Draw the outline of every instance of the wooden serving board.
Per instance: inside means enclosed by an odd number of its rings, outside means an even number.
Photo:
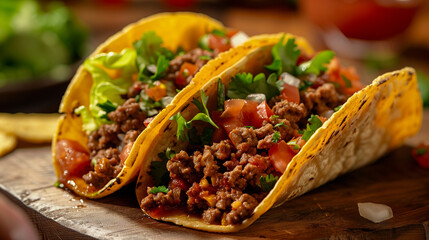
[[[145,216],[139,207],[134,192],[134,185],[129,186],[113,195],[99,200],[82,199],[65,190],[53,186],[56,179],[51,163],[50,146],[39,146],[31,148],[21,148],[0,159],[0,188],[20,201],[28,208],[33,220],[41,224],[41,222],[51,221],[48,228],[37,226],[44,236],[52,236],[52,230],[59,239],[77,238],[126,239],[205,239],[294,238],[304,239],[325,238],[384,238],[429,239],[429,171],[418,166],[411,156],[411,147],[404,146],[388,154],[373,164],[345,175],[319,188],[268,211],[251,226],[237,233],[225,234],[208,233],[184,228],[167,223],[158,222]],[[373,202],[387,204],[393,209],[394,218],[381,223],[375,224],[359,216],[357,202]]]

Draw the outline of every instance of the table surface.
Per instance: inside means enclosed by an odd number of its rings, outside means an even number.
[[[66,191],[53,187],[55,176],[51,163],[50,150],[49,145],[38,145],[20,144],[17,150],[0,159],[0,193],[4,194],[24,209],[38,228],[41,239],[90,239],[95,238],[116,239],[143,238],[150,239],[162,237],[178,239],[218,238],[233,239],[266,238],[315,238],[326,237],[345,238],[349,237],[368,238],[385,238],[404,237],[416,239],[429,239],[429,172],[420,168],[410,156],[410,147],[429,138],[429,111],[425,109],[422,130],[414,137],[406,141],[406,145],[388,154],[374,164],[345,175],[278,208],[271,209],[247,229],[237,233],[224,235],[205,233],[151,220],[142,213],[135,198],[133,184],[113,195],[97,201],[82,199]],[[222,21],[227,26],[243,30],[250,35],[283,31],[306,37],[316,49],[324,48],[312,25],[298,13],[282,8],[264,8],[260,9],[236,7],[224,8],[210,5],[196,10],[207,14]],[[127,24],[149,15],[167,10],[149,0],[147,4],[138,4],[138,8],[129,5],[119,6],[103,6],[70,1],[70,7],[75,10],[79,18],[90,27],[92,32],[91,45],[94,47]],[[390,205],[396,217],[383,223],[374,224],[358,216],[357,201],[376,201]],[[429,25],[429,14],[419,14],[415,23],[408,32],[408,44],[429,44],[429,34],[424,34],[423,26]],[[358,68],[367,83],[380,72],[366,69],[362,62],[351,59],[344,59]],[[429,72],[428,60],[410,58],[402,61],[398,65],[411,65]],[[424,13],[429,13],[426,6]]]

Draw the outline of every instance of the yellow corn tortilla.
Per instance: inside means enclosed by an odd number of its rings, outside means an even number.
[[[217,21],[201,14],[189,13],[164,13],[148,17],[126,27],[121,31],[111,37],[93,52],[90,57],[100,53],[115,52],[119,52],[126,48],[132,48],[132,43],[141,38],[142,34],[149,31],[153,31],[163,39],[163,46],[172,50],[176,50],[179,46],[188,51],[197,47],[199,39],[205,34],[210,32],[215,29],[224,29],[223,25]],[[59,111],[64,114],[60,117],[56,133],[52,142],[52,152],[53,162],[56,172],[58,178],[61,174],[58,159],[55,158],[55,147],[57,142],[63,139],[73,140],[79,142],[82,146],[86,147],[87,143],[87,136],[82,129],[82,122],[80,116],[74,115],[74,109],[79,106],[83,105],[88,107],[89,103],[90,90],[93,82],[90,73],[81,66],[80,67],[72,80],[62,100]],[[186,90],[182,90],[176,97],[172,104],[158,114],[151,123],[139,136],[135,142],[122,170],[117,177],[113,179],[102,188],[94,190],[88,190],[88,186],[82,178],[74,178],[72,183],[66,183],[66,187],[70,189],[80,196],[84,196],[90,198],[101,198],[116,191],[136,178],[138,174],[142,160],[143,152],[140,147],[151,134],[152,127],[164,119],[166,114],[182,97],[186,95]]]
[[[388,151],[401,145],[405,139],[417,133],[421,125],[422,119],[422,105],[414,69],[408,67],[401,70],[385,74],[375,79],[372,84],[351,96],[341,109],[335,113],[315,132],[296,156],[292,159],[287,168],[274,187],[261,203],[256,207],[251,217],[236,225],[224,225],[207,224],[199,217],[189,215],[182,211],[175,211],[170,214],[156,219],[195,229],[213,232],[234,232],[247,227],[255,221],[264,213],[272,207],[279,206],[288,200],[303,194],[335,178],[340,175],[373,162]],[[256,74],[263,70],[263,66],[271,62],[271,47],[279,41],[283,34],[276,35],[265,35],[254,37],[244,44],[220,55],[217,59],[209,63],[203,71],[209,71],[218,67],[223,64],[232,66],[218,75],[214,75],[206,82],[200,82],[201,88],[209,98],[208,107],[213,111],[216,107],[217,82],[220,77],[227,87],[231,76],[241,72],[248,72]],[[136,192],[139,203],[147,194],[147,188],[152,180],[150,174],[150,162],[159,160],[157,154],[165,151],[168,147],[177,152],[186,148],[184,144],[177,141],[176,130],[176,123],[168,119],[179,111],[187,119],[191,119],[199,110],[191,103],[194,98],[200,99],[200,89],[193,89],[180,104],[165,115],[165,120],[153,128],[152,139],[147,140],[152,144],[144,145],[141,150],[147,153],[137,181]],[[303,39],[296,37],[298,46],[311,55],[311,50]],[[287,34],[284,41],[294,36]],[[236,55],[240,56],[238,61]],[[227,60],[231,59],[232,63]]]

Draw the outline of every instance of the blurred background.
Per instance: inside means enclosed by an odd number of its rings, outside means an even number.
[[[288,32],[305,37],[316,50],[329,48],[335,51],[345,66],[355,66],[364,83],[368,83],[379,74],[406,66],[415,67],[419,73],[420,87],[427,106],[429,102],[429,5],[425,0],[241,0],[230,1],[224,0],[72,0],[66,1],[2,0],[0,4],[0,112],[56,112],[67,85],[80,63],[101,43],[128,24],[156,13],[170,11],[186,11],[201,12],[221,21],[227,26],[244,31],[250,36],[265,33]]]

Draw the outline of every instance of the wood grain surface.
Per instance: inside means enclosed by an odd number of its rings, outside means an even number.
[[[227,234],[216,234],[187,229],[167,223],[158,222],[145,216],[138,206],[133,185],[129,186],[113,195],[96,201],[80,198],[67,191],[52,186],[56,180],[51,161],[49,146],[40,146],[33,148],[21,148],[0,159],[0,188],[31,209],[29,213],[33,220],[52,222],[58,226],[50,224],[58,239],[80,239],[93,237],[103,239],[220,239],[239,239],[262,238],[276,239],[293,238],[297,239],[332,238],[338,239],[349,238],[368,238],[383,239],[388,238],[429,239],[429,170],[421,169],[410,155],[411,147],[405,146],[391,152],[372,165],[354,171],[300,197],[292,200],[277,208],[271,209],[250,227],[237,233]],[[381,223],[375,224],[359,216],[357,202],[373,202],[387,204],[393,209],[394,218]],[[41,231],[52,231],[51,227],[46,227]]]

